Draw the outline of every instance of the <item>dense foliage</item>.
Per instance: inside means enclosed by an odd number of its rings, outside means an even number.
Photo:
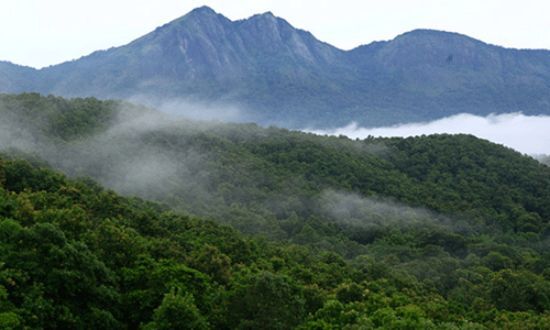
[[[307,248],[288,244],[278,245],[258,240],[245,239],[230,229],[207,222],[167,212],[157,205],[134,199],[122,198],[89,182],[69,181],[60,175],[22,161],[3,160],[0,164],[0,237],[0,324],[5,328],[132,328],[140,326],[153,329],[259,328],[282,329],[297,326],[304,329],[354,327],[432,328],[481,327],[542,328],[550,323],[550,315],[543,314],[550,306],[550,286],[547,280],[548,272],[538,275],[533,272],[544,267],[536,253],[501,244],[483,257],[471,254],[462,268],[455,271],[459,284],[446,298],[435,288],[398,269],[365,255],[348,262],[328,251],[317,255]],[[445,267],[454,266],[449,254],[431,245],[410,250],[422,255],[416,269],[427,271],[425,263]],[[512,251],[519,254],[514,260],[506,254]]]
[[[0,166],[0,324],[6,328],[30,327],[159,328],[300,328],[304,329],[357,328],[546,328],[550,323],[550,252],[548,244],[550,212],[550,169],[529,157],[473,137],[443,135],[403,139],[368,139],[356,142],[342,137],[323,137],[258,126],[175,122],[145,109],[121,103],[83,99],[69,100],[25,94],[0,97],[1,147],[7,151]],[[54,166],[73,176],[89,176],[122,193],[159,201],[162,205],[119,196],[86,179],[71,181],[43,166]],[[226,223],[249,235],[245,236],[214,222]],[[31,163],[13,159],[22,157],[31,159]],[[196,216],[216,221],[198,220]]]

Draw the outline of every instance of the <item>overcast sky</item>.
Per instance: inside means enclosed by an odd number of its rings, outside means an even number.
[[[295,26],[310,31],[320,39],[343,49],[348,49],[376,40],[390,39],[401,33],[417,28],[429,28],[463,33],[490,43],[518,48],[550,48],[550,0],[408,0],[271,0],[214,0],[210,1],[174,0],[0,0],[0,60],[7,60],[19,64],[41,67],[77,58],[96,50],[123,45],[165,23],[176,18],[201,5],[207,5],[231,19],[245,18],[257,13],[271,11],[276,15],[286,19]]]

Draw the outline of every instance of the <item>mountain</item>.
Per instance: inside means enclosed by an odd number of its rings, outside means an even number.
[[[0,61],[0,84],[1,92],[8,93],[15,92],[27,89],[33,89],[34,84],[33,82],[36,75],[36,70],[32,68],[16,65],[12,63],[4,61]]]
[[[463,112],[485,115],[491,113],[522,111],[529,114],[549,113],[549,99],[543,95],[548,91],[550,79],[550,52],[541,50],[523,50],[507,49],[487,44],[460,34],[426,30],[416,30],[399,36],[391,41],[359,47],[349,52],[362,71],[375,80],[373,98],[377,95],[396,95],[396,100],[392,103],[404,102],[400,109],[412,111],[424,118],[429,118],[434,112],[441,116]]]
[[[67,96],[88,96],[137,99],[155,105],[180,101],[202,104],[227,105],[240,108],[238,120],[292,127],[335,127],[355,121],[364,126],[372,126],[433,119],[464,112],[481,115],[520,111],[529,114],[550,114],[550,51],[509,49],[487,44],[460,34],[428,30],[414,30],[389,41],[375,42],[346,52],[318,40],[310,33],[293,27],[288,22],[269,13],[256,15],[244,20],[232,21],[206,7],[201,7],[124,46],[96,52],[77,60],[38,70],[25,69],[5,64],[0,65],[0,92],[34,91]]]

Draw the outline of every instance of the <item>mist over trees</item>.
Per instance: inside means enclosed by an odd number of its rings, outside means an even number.
[[[550,155],[540,155],[542,156],[538,156],[537,159],[544,164],[548,165],[549,167],[550,165]]]
[[[520,152],[540,158],[538,155],[550,154],[550,146],[547,142],[550,138],[550,132],[548,128],[550,124],[550,116],[539,115],[535,116],[528,116],[521,113],[508,113],[504,114],[491,114],[483,117],[469,114],[459,114],[428,122],[406,123],[392,126],[367,128],[358,126],[355,122],[340,128],[324,130],[313,130],[307,129],[306,131],[322,135],[344,135],[353,139],[364,139],[370,136],[385,137],[406,137],[437,134],[470,134],[483,139],[512,148]]]
[[[541,329],[550,324],[549,240],[550,200],[550,168],[536,160],[498,145],[467,135],[439,135],[410,138],[370,138],[355,141],[344,137],[326,137],[248,124],[228,124],[180,120],[125,102],[45,97],[35,94],[0,96],[0,314],[0,324],[7,328],[134,328],[257,329],[405,328],[409,329],[506,328]]]

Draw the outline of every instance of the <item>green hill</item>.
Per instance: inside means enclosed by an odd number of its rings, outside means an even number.
[[[89,99],[68,100],[31,94],[0,96],[0,146],[5,153],[0,168],[0,236],[0,322],[35,328],[73,328],[83,324],[97,328],[176,327],[169,318],[176,312],[192,328],[369,328],[543,328],[549,324],[550,291],[549,270],[550,169],[530,157],[474,137],[445,135],[354,141],[341,137],[326,137],[252,125],[189,122],[163,116],[151,110],[120,102]],[[89,177],[123,194],[158,201],[160,205],[106,191],[88,179],[68,180],[43,166],[59,169],[72,177]],[[35,165],[12,159],[25,158]]]

